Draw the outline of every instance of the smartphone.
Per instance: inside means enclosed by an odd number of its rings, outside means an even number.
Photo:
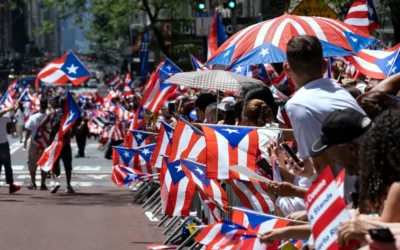
[[[172,102],[168,103],[168,111],[169,115],[175,115],[176,110],[176,106],[175,102]]]
[[[302,162],[300,162],[300,160],[294,152],[287,144],[288,143],[281,143],[280,146],[287,154],[289,156],[301,167],[305,167],[304,166]]]
[[[390,229],[389,229],[385,227],[382,227],[378,228],[370,229],[368,230],[371,237],[374,241],[378,241],[388,243],[394,242],[395,240],[392,233],[391,233]]]
[[[257,161],[258,166],[260,166],[268,175],[272,177],[273,175],[272,167],[265,158],[261,158],[261,159]]]

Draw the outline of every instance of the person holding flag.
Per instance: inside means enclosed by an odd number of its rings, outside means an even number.
[[[6,179],[6,183],[9,184],[9,193],[12,194],[20,190],[20,186],[15,184],[13,178],[13,172],[11,164],[11,160],[10,149],[7,135],[8,133],[9,125],[12,121],[9,112],[13,112],[16,108],[14,106],[8,107],[1,106],[0,109],[0,167],[4,164]]]
[[[41,123],[46,116],[46,112],[48,107],[48,103],[47,99],[42,99],[40,102],[40,108],[39,112],[29,117],[29,118],[25,125],[26,133],[23,149],[28,149],[28,140],[30,137],[30,142],[28,154],[28,165],[31,178],[31,184],[27,188],[32,190],[36,190],[36,178],[37,162],[42,154],[44,149],[48,145],[39,145],[36,139],[38,134],[41,135],[41,139],[47,140],[46,135],[40,134],[44,132],[40,127]],[[45,183],[46,177],[46,172],[41,169],[41,183],[40,190],[47,190],[47,187]]]

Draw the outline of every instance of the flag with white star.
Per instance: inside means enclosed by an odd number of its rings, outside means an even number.
[[[122,163],[127,166],[140,171],[144,173],[152,174],[156,174],[160,172],[156,167],[150,165],[149,162],[154,149],[155,144],[150,144],[145,146],[134,148],[118,147],[114,147],[115,157],[119,157],[118,160],[119,163]],[[117,163],[117,159],[113,159],[113,164]]]
[[[114,165],[113,168],[111,179],[117,186],[121,187],[125,185],[128,185],[133,182],[138,180],[140,181],[152,179],[153,180],[158,178],[158,176],[156,175],[150,175],[146,173],[142,173],[141,171],[128,167],[127,166],[118,164],[119,165]]]
[[[182,72],[172,61],[165,57],[159,64],[156,69],[152,74],[146,84],[144,92],[143,97],[140,103],[144,109],[153,113],[157,113],[165,102],[167,101],[170,95],[177,87],[177,85],[163,82],[172,75],[176,73]]]
[[[63,119],[61,124],[59,133],[61,134],[60,137],[63,137],[64,134],[69,131],[69,130],[80,116],[82,115],[82,112],[78,106],[69,91],[66,95],[66,100],[65,102]]]
[[[163,156],[169,156],[171,148],[173,133],[174,135],[174,128],[170,126],[167,122],[163,121],[162,120],[161,124],[156,140],[156,142],[153,154],[149,164],[153,166],[153,165],[159,168],[161,168],[163,164],[162,165],[163,160]]]
[[[162,166],[160,177],[161,197],[162,207],[163,214],[171,216],[188,216],[190,212],[190,207],[191,203],[195,190],[195,186],[193,182],[189,181],[184,172],[181,165],[180,161],[168,162],[168,157],[163,157],[163,161]]]
[[[197,189],[208,197],[222,208],[226,208],[228,205],[228,198],[226,193],[222,187],[217,179],[208,179],[206,176],[206,166],[203,164],[186,159],[181,159],[180,161],[183,170],[185,174],[189,179],[191,181],[196,185]]]
[[[238,166],[236,165],[247,167],[255,171],[256,169],[256,158],[259,151],[258,144],[259,146],[259,134],[257,129],[251,128],[231,126],[222,126],[205,124],[201,126],[206,140],[207,164],[207,177],[223,180],[224,179],[240,179],[247,180],[247,178],[229,170],[229,166]]]
[[[356,0],[351,6],[345,19],[344,22],[355,27],[364,32],[367,33],[374,31],[379,28],[380,24],[376,10],[374,6],[373,0]]]
[[[8,89],[4,94],[0,101],[0,110],[3,109],[5,109],[13,107],[15,104],[13,99],[11,95],[10,96]]]
[[[375,61],[377,66],[381,69],[384,74],[388,77],[392,75],[396,74],[400,72],[400,62],[399,55],[400,49],[398,49],[388,56],[382,59],[377,60]]]
[[[152,133],[144,131],[138,130],[129,130],[125,138],[124,145],[126,147],[130,148],[134,148],[147,145],[148,144],[150,144],[150,141]]]
[[[228,38],[227,34],[226,34],[224,26],[222,22],[221,14],[217,9],[214,14],[213,20],[211,25],[209,34],[208,39],[208,53],[207,57],[208,59],[212,57],[220,46],[225,42]]]
[[[91,75],[86,67],[73,52],[70,51],[63,55],[62,57],[55,60],[47,65],[38,73],[35,85],[39,88],[38,80],[48,83],[57,84],[65,84],[69,82],[76,86],[79,85],[88,79]]]

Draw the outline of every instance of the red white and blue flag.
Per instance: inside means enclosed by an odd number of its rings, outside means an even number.
[[[190,57],[193,68],[196,71],[202,71],[209,70],[209,67],[205,67],[203,63],[197,58],[191,54],[190,53]]]
[[[286,220],[277,219],[276,217],[272,216],[268,216],[268,214],[264,214],[260,213],[259,214],[255,213],[248,209],[244,209],[237,210],[233,210],[232,217],[233,222],[240,225],[253,232],[259,233],[263,233],[267,231],[288,226],[290,222]],[[259,241],[259,238],[254,238],[241,241],[237,245],[237,249],[241,249],[258,250],[258,249],[273,250],[277,249],[281,242],[277,241],[271,245],[267,246]]]
[[[156,142],[153,154],[149,164],[155,166],[159,168],[161,168],[163,164],[163,156],[169,156],[171,148],[173,135],[174,133],[174,128],[172,128],[169,124],[164,121],[161,124],[156,141]]]
[[[180,161],[176,161],[169,163],[167,157],[162,157],[164,158],[160,178],[161,194],[162,208],[163,214],[171,216],[189,216],[191,203],[193,196],[195,192],[195,184],[189,180],[186,176],[182,168]]]
[[[145,173],[152,174],[156,174],[160,171],[155,167],[150,165],[149,162],[154,149],[155,144],[151,144],[132,149],[123,147],[114,147],[114,151],[118,157],[118,163],[122,163],[127,166]],[[113,159],[113,164],[117,163],[117,159]]]
[[[60,153],[63,146],[63,138],[65,134],[69,131],[76,121],[81,115],[81,111],[78,106],[69,92],[67,92],[67,96],[63,110],[64,112],[60,127],[58,132],[56,135],[54,140],[50,146],[46,148],[40,159],[38,160],[37,165],[41,167],[44,171],[48,171],[52,170],[54,164]]]
[[[230,221],[223,220],[220,222],[218,222],[205,226],[201,231],[195,238],[195,241],[207,247],[205,249],[240,249],[236,247],[243,241],[246,241],[253,238],[257,238],[257,233],[250,231],[245,227]]]
[[[192,159],[197,159],[198,162],[205,163],[206,153],[206,141],[204,136],[202,132],[189,123],[179,119],[175,128],[172,140],[171,151],[169,157],[170,162],[185,158]]]
[[[128,97],[130,97],[134,95],[134,92],[131,87],[132,83],[131,76],[128,72],[128,74],[126,74],[125,83],[124,87],[123,96]]]
[[[139,106],[135,113],[133,120],[131,121],[129,129],[132,130],[138,130],[142,129],[145,126],[144,113],[145,112],[143,106],[139,105]]]
[[[150,144],[150,141],[152,133],[146,132],[147,131],[135,130],[129,130],[125,138],[124,146],[130,148],[134,148],[144,146]]]
[[[141,180],[154,179],[158,177],[156,176],[155,176],[147,174],[135,169],[133,169],[124,165],[121,165],[117,164],[119,165],[114,165],[113,168],[111,179],[117,186],[121,187],[125,185],[128,185],[133,182],[137,180]]]
[[[163,82],[167,79],[173,74],[177,73],[182,72],[174,63],[167,58],[164,58],[160,63],[157,68],[152,74],[145,87],[145,91],[142,99],[140,104],[145,109],[153,113],[157,113],[162,106],[167,101],[169,97],[178,86],[173,84]]]
[[[8,92],[14,100],[15,99],[16,99],[20,89],[20,86],[19,79],[14,79],[16,80],[13,80],[10,84],[8,88]]]
[[[244,166],[256,171],[256,158],[259,150],[257,145],[259,145],[259,132],[257,129],[231,126],[224,126],[210,125],[202,125],[202,129],[205,137],[207,157],[207,177],[213,179],[217,179],[221,180],[226,179],[242,179],[246,180],[246,178],[233,171],[228,170],[230,166]]]
[[[79,85],[88,79],[91,75],[90,73],[83,63],[75,56],[73,52],[67,52],[66,54],[50,63],[46,66],[38,73],[35,84],[38,89],[38,80],[48,83],[57,84],[65,84],[69,82],[76,86]]]
[[[234,180],[229,181],[235,193],[239,198],[244,207],[254,210],[258,212],[269,213],[274,211],[274,203],[270,198],[268,194],[268,189],[266,184],[250,178],[250,181]]]
[[[217,9],[214,14],[213,20],[211,26],[211,27],[208,38],[208,55],[207,57],[208,59],[212,57],[220,46],[226,41],[228,37],[226,33],[222,22],[221,15]]]
[[[400,49],[398,49],[395,51],[387,57],[374,61],[377,63],[376,64],[387,77],[391,76],[400,72],[400,60],[399,55]]]
[[[182,168],[185,174],[189,179],[191,181],[196,185],[197,189],[205,194],[222,208],[225,209],[229,205],[228,200],[227,194],[219,183],[217,179],[210,179],[206,178],[206,169],[205,165],[185,159],[180,160]]]
[[[115,90],[120,89],[123,85],[124,83],[118,75],[114,75],[112,76],[106,81],[106,85],[110,87]]]
[[[352,4],[344,21],[344,22],[357,28],[366,33],[373,32],[379,28],[379,21],[378,16],[376,10],[374,6],[373,0],[357,0]]]
[[[40,128],[40,130],[39,128],[34,136],[34,141],[37,145],[37,149],[40,153],[41,152],[47,148],[49,144],[49,134],[44,130]]]
[[[12,97],[9,93],[8,90],[4,93],[4,94],[1,100],[0,101],[0,109],[7,109],[12,107],[16,105],[15,104],[14,101]]]

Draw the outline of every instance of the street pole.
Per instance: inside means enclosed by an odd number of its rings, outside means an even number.
[[[235,9],[231,9],[231,22],[233,30],[233,34],[235,34],[237,30],[237,23],[236,8]]]

